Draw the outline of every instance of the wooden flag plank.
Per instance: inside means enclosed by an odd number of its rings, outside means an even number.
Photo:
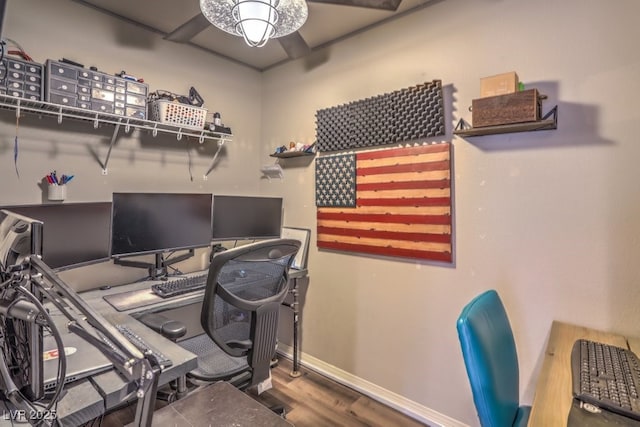
[[[342,221],[318,220],[318,228],[322,227],[348,229],[354,230],[355,233],[361,230],[385,230],[401,232],[411,232],[433,234],[451,234],[451,225],[433,224],[417,224],[389,223]]]
[[[356,185],[370,183],[397,182],[423,180],[441,180],[443,179],[450,180],[450,171],[446,170],[439,170],[437,171],[409,172],[410,173],[398,173],[380,174],[365,176],[358,176],[357,179]]]
[[[413,189],[389,190],[357,191],[357,199],[378,198],[387,198],[406,199],[435,198],[446,197],[447,199],[450,195],[450,188],[438,189]]]
[[[450,206],[395,206],[392,210],[388,207],[384,206],[361,206],[356,209],[349,207],[322,207],[317,209],[318,213],[353,213],[357,212],[363,214],[382,214],[393,215],[397,214],[414,215],[449,215],[451,210]]]
[[[451,252],[435,252],[419,250],[412,250],[392,248],[382,247],[374,247],[363,245],[354,245],[332,242],[318,242],[318,247],[327,249],[331,249],[349,252],[357,252],[378,255],[429,260],[433,261],[452,262],[452,256]]]
[[[322,219],[348,221],[361,222],[399,223],[408,224],[438,224],[451,225],[451,215],[398,215],[376,214],[360,214],[355,212],[351,214],[327,213],[317,213],[318,220]]]
[[[388,241],[390,246],[396,246],[391,243],[393,240],[402,241],[441,243],[451,244],[451,237],[449,233],[443,233],[437,234],[431,233],[407,232],[403,231],[399,232],[394,230],[384,230],[382,231],[374,229],[358,229],[331,227],[318,226],[317,230],[318,236],[323,235],[322,240],[332,240],[328,235],[337,236],[348,236],[362,238],[364,237],[378,239],[384,239]],[[340,240],[346,241],[344,238]]]

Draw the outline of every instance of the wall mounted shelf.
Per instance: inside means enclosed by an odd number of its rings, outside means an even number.
[[[0,109],[15,110],[17,119],[21,116],[23,112],[41,116],[47,116],[57,118],[57,123],[62,124],[65,119],[88,122],[92,122],[96,130],[101,124],[114,125],[114,131],[106,158],[102,164],[103,174],[107,175],[107,166],[110,156],[112,147],[119,131],[123,125],[125,133],[129,133],[135,129],[150,132],[154,137],[160,134],[175,135],[177,142],[184,137],[196,138],[201,144],[207,141],[217,141],[218,149],[215,153],[212,166],[223,144],[232,140],[232,135],[219,133],[203,130],[186,129],[173,125],[146,120],[87,110],[75,107],[65,106],[42,101],[33,101],[0,94]],[[211,166],[205,175],[205,179],[212,169]]]
[[[458,123],[453,133],[458,136],[467,137],[480,136],[498,134],[521,132],[526,132],[544,130],[550,130],[557,129],[557,106],[554,106],[542,119],[537,121],[504,125],[500,125],[474,128],[462,119]]]
[[[315,155],[315,152],[295,151],[284,151],[286,152],[278,153],[274,153],[270,155],[270,157],[279,158],[292,158],[296,157],[313,156]]]

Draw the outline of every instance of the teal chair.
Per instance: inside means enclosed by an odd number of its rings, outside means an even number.
[[[510,323],[500,298],[495,290],[489,290],[477,296],[463,308],[457,322],[457,329],[467,373],[471,386],[474,402],[482,427],[518,427],[527,425],[531,407],[519,405],[519,369],[516,348]]]

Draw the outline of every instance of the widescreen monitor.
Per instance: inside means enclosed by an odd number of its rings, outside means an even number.
[[[214,195],[213,202],[213,214],[212,237],[213,241],[236,240],[252,240],[276,238],[280,237],[282,225],[282,209],[283,199],[276,197],[258,197],[244,196]]]
[[[43,222],[43,240],[42,259],[50,268],[59,271],[110,260],[110,240],[111,202],[87,202],[85,203],[75,203],[32,205],[12,206],[5,209],[39,220]]]
[[[212,194],[194,193],[113,193],[112,228],[111,248],[113,257],[120,257],[144,254],[159,253],[210,246]]]

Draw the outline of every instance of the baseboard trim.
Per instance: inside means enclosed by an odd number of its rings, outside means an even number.
[[[468,427],[468,425],[408,399],[396,393],[392,392],[314,357],[302,352],[300,362],[304,367],[314,371],[339,383],[355,390],[400,412],[416,420],[434,427]],[[278,343],[278,353],[283,356],[292,359],[293,352],[293,348],[282,343]]]

